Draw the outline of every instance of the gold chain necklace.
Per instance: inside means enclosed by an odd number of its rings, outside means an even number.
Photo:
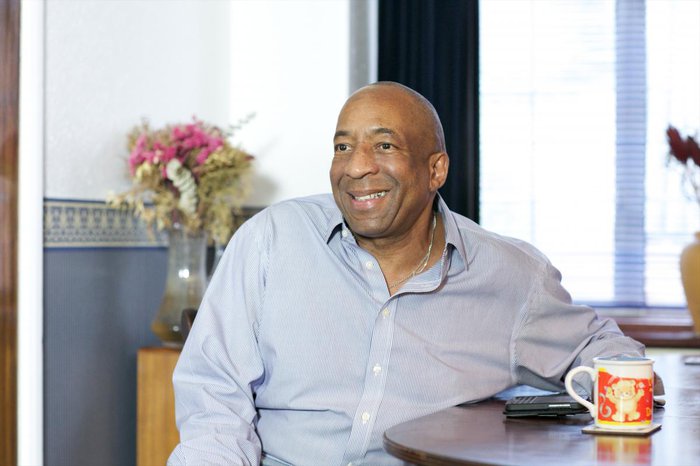
[[[417,267],[408,275],[404,278],[388,285],[390,289],[395,287],[403,283],[422,272],[426,267],[429,261],[434,241],[435,232],[436,228],[436,214],[434,211],[432,226],[431,237],[426,255],[423,257]]]

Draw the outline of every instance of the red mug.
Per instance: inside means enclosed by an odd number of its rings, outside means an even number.
[[[595,426],[607,429],[635,429],[647,427],[652,424],[653,402],[653,360],[642,357],[617,356],[593,358],[594,368],[580,366],[573,369],[566,375],[565,386],[568,393],[577,401],[587,408],[595,420]],[[585,400],[575,391],[572,385],[574,376],[582,372],[586,372],[594,383],[593,403]]]

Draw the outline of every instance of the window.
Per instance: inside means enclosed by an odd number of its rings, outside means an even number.
[[[685,302],[678,270],[679,253],[700,227],[700,208],[684,196],[680,172],[667,165],[665,131],[670,123],[686,134],[700,132],[700,0],[481,0],[480,5],[480,168],[480,220],[485,228],[529,241],[543,251],[562,272],[564,285],[576,301],[598,306],[633,307],[683,307]]]

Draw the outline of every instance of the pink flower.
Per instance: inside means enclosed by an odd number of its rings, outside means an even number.
[[[183,147],[188,150],[190,150],[194,148],[198,145],[193,136],[189,136],[187,137],[181,141],[182,147]]]
[[[142,134],[137,138],[136,143],[136,148],[140,150],[143,150],[146,146],[147,140],[147,136],[146,134]]]
[[[164,167],[170,162],[175,159],[190,170],[195,167],[203,165],[213,153],[226,146],[225,134],[218,127],[210,126],[194,117],[191,123],[168,126],[162,130],[152,131],[145,126],[136,139],[128,160],[129,171],[133,177],[139,166],[147,162],[153,165],[165,175]]]
[[[223,146],[223,139],[219,137],[211,137],[208,143],[208,147],[212,152],[219,148]]]
[[[178,126],[175,126],[172,131],[172,138],[176,141],[180,140],[185,137],[184,133],[182,132]]]
[[[199,166],[200,165],[204,164],[209,156],[213,151],[208,148],[204,148],[202,149],[201,149],[196,158],[196,162]]]
[[[142,154],[138,149],[134,149],[131,153],[129,157],[128,162],[129,172],[132,177],[135,175],[135,171],[138,166],[144,161]]]
[[[142,151],[142,156],[145,162],[154,163],[156,158],[156,152],[152,151]]]
[[[145,161],[144,152],[146,148],[147,138],[146,134],[141,134],[137,139],[128,159],[129,172],[133,176],[137,167]]]
[[[171,146],[172,147],[166,147],[164,151],[161,159],[164,164],[166,164],[171,160],[175,158],[177,153],[177,149],[176,148]]]

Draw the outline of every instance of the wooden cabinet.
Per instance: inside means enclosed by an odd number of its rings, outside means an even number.
[[[181,350],[163,347],[149,347],[138,350],[137,359],[137,466],[164,466],[170,454],[179,441],[179,434],[175,426],[174,397],[172,382],[172,375]]]

